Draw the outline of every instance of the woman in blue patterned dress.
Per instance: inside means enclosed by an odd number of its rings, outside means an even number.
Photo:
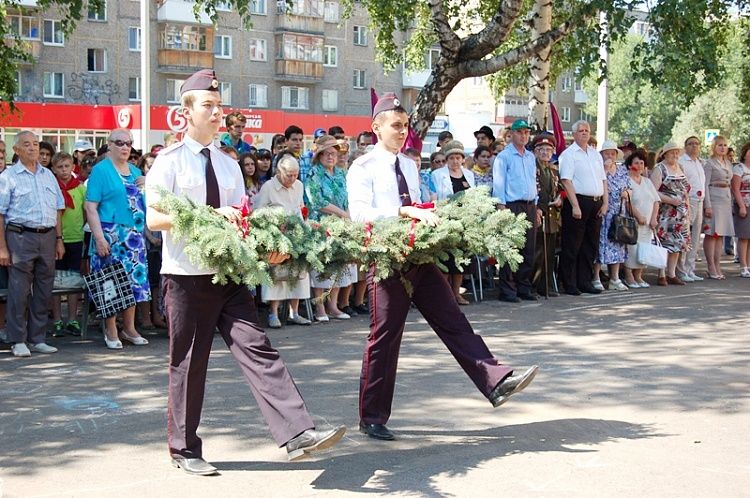
[[[609,279],[609,290],[627,290],[628,288],[619,278],[620,265],[627,259],[627,249],[626,245],[610,240],[608,234],[613,219],[619,212],[621,200],[627,203],[627,199],[629,182],[627,169],[616,162],[618,151],[616,144],[610,141],[605,141],[601,150],[607,180],[608,192],[608,210],[602,222],[600,236],[599,253],[594,266],[594,279],[591,284],[596,288],[603,290],[603,286],[599,279],[602,264],[608,265]]]
[[[88,181],[85,208],[92,234],[91,259],[91,271],[96,272],[116,261],[121,262],[128,275],[136,302],[148,302],[151,298],[148,277],[147,256],[143,234],[145,223],[145,205],[142,190],[145,179],[138,168],[128,162],[130,152],[133,141],[130,131],[125,129],[116,129],[109,135],[107,158],[97,164],[92,171]],[[135,305],[123,311],[123,329],[119,337],[135,345],[144,345],[149,343],[135,328]],[[119,341],[115,315],[105,318],[104,340],[109,349],[121,349],[123,344]]]

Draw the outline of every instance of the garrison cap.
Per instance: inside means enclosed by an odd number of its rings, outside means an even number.
[[[405,112],[405,110],[402,106],[400,101],[394,92],[389,92],[382,95],[375,105],[373,109],[372,117],[375,118],[379,114],[383,112],[393,110],[397,110]]]
[[[556,146],[556,141],[553,135],[546,133],[544,133],[537,136],[533,139],[532,144],[533,148],[541,146],[549,146],[553,148],[557,147]]]
[[[219,91],[219,82],[213,69],[203,69],[198,71],[185,80],[180,89],[181,96],[188,91],[197,90]]]

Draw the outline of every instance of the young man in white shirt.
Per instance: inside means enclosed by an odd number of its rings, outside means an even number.
[[[495,407],[500,406],[512,395],[521,391],[532,381],[539,367],[534,366],[515,376],[511,368],[502,364],[490,353],[481,336],[475,334],[465,316],[460,310],[449,285],[435,264],[422,264],[412,268],[401,275],[412,283],[413,293],[409,297],[398,274],[375,283],[372,269],[367,278],[370,297],[371,326],[363,357],[359,399],[360,431],[375,439],[392,440],[396,438],[386,426],[391,412],[400,344],[408,311],[413,302],[477,387]],[[358,221],[372,221],[380,218],[396,216],[417,219],[434,227],[440,220],[432,210],[416,207],[412,201],[420,197],[418,169],[412,159],[400,152],[408,134],[408,115],[395,94],[386,92],[374,107],[372,128],[378,139],[374,149],[356,160],[348,171],[347,186],[351,218]]]
[[[219,471],[202,458],[202,442],[197,433],[202,407],[209,356],[215,332],[217,328],[239,365],[277,444],[287,447],[289,460],[297,460],[314,451],[330,447],[342,437],[345,431],[343,426],[327,431],[317,431],[289,372],[258,322],[257,312],[247,286],[234,283],[219,285],[211,282],[215,270],[192,265],[185,252],[185,244],[171,235],[172,217],[155,207],[160,198],[159,188],[165,188],[177,195],[183,195],[198,203],[211,205],[220,214],[231,220],[240,220],[240,212],[231,206],[239,203],[244,192],[244,181],[237,163],[218,149],[213,142],[222,120],[222,107],[218,81],[213,70],[201,70],[187,79],[181,88],[182,104],[189,128],[183,141],[160,151],[147,178],[147,223],[150,230],[163,232],[162,272],[165,292],[164,296],[169,326],[170,352],[168,414],[168,443],[173,465],[191,474],[212,475]],[[284,258],[272,257],[277,263]]]

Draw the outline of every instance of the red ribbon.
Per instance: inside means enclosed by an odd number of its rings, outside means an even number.
[[[425,203],[413,203],[412,206],[421,209],[433,209],[435,206],[434,202],[427,202]]]
[[[243,238],[246,238],[250,231],[250,227],[248,219],[252,212],[252,207],[250,203],[249,196],[245,195],[241,197],[241,201],[239,205],[233,205],[232,207],[239,210],[242,216],[242,220],[236,224],[238,228],[241,233]]]
[[[364,245],[366,248],[369,244],[372,236],[372,223],[369,222],[365,224],[365,238]]]
[[[409,232],[409,239],[408,244],[410,248],[414,248],[415,238],[415,228],[418,221],[419,220],[413,219],[412,220]]]

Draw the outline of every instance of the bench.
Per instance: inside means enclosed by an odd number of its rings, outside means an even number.
[[[83,312],[82,314],[81,327],[81,337],[86,340],[89,322],[90,306],[90,300],[88,292],[85,288],[54,288],[52,294],[54,296],[58,296],[82,293],[84,296],[82,302],[81,308]],[[6,302],[8,295],[8,289],[0,289],[0,302]]]

